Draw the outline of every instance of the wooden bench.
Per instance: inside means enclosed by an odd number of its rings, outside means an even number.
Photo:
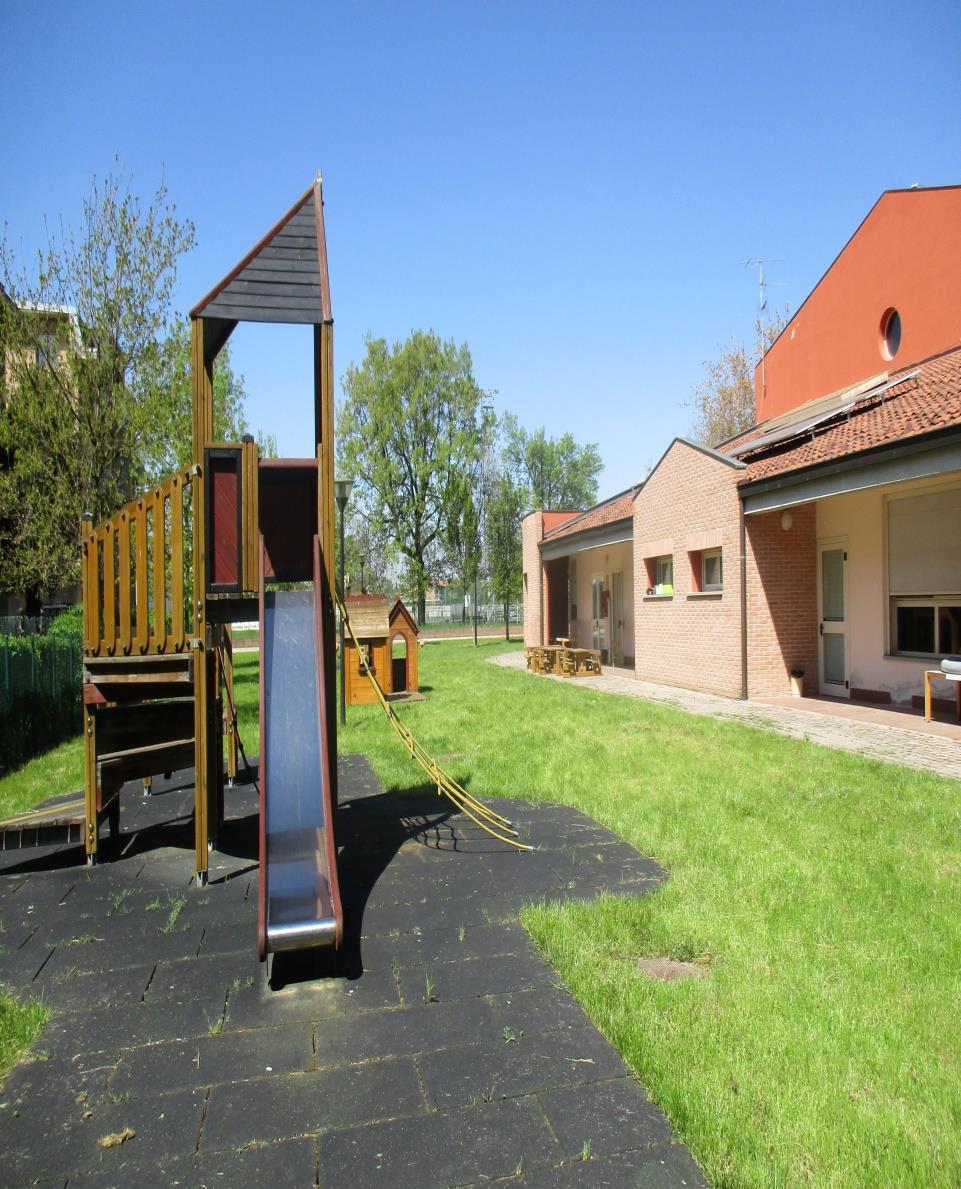
[[[949,674],[940,669],[924,671],[924,721],[932,721],[932,681],[936,679],[955,683],[956,709],[956,714],[959,721],[961,721],[961,674]]]

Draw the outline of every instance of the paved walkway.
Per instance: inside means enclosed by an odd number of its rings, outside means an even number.
[[[77,848],[0,854],[0,978],[22,995],[42,995],[54,1013],[28,1060],[15,1067],[0,1090],[0,1184],[89,1186],[226,1185],[435,1187],[500,1183],[523,1189],[575,1186],[704,1186],[698,1167],[621,1059],[564,989],[516,919],[521,904],[542,898],[593,898],[605,889],[644,894],[665,878],[663,870],[591,820],[567,807],[499,802],[540,849],[524,855],[491,841],[435,797],[387,797],[364,760],[341,761],[340,868],[348,935],[339,957],[277,955],[271,975],[256,959],[257,847],[256,795],[250,783],[227,793],[230,816],[205,889],[193,887],[190,774],[157,784],[151,798],[124,790],[121,857],[88,870]]]
[[[571,679],[553,676],[531,678],[552,680],[609,693],[656,701],[687,712],[739,721],[828,746],[961,779],[961,726],[945,723],[925,724],[921,718],[896,711],[804,700],[805,709],[799,709],[797,700],[781,699],[739,701],[721,696],[638,680],[625,671],[614,673],[608,671],[599,676]],[[519,650],[491,658],[490,663],[526,671],[525,654]],[[909,725],[895,725],[899,718]],[[808,706],[821,706],[816,711]]]

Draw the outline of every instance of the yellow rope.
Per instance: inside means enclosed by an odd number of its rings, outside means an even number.
[[[368,665],[365,655],[354,632],[342,601],[337,597],[336,601],[344,623],[356,648],[365,673],[386,716],[413,759],[423,768],[437,788],[439,795],[444,795],[475,824],[496,839],[524,851],[533,851],[533,847],[518,841],[519,836],[509,820],[486,806],[455,781],[436,761],[401,721],[384,694],[376,677]]]

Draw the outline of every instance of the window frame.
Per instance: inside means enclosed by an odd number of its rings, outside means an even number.
[[[940,607],[961,607],[961,593],[956,593],[927,596],[909,595],[890,595],[890,615],[891,655],[919,659],[932,659],[954,654],[949,648],[942,648]],[[932,608],[934,612],[934,651],[929,652],[899,648],[898,629],[898,611],[899,607],[909,607]]]
[[[706,593],[722,593],[724,588],[723,573],[723,547],[701,550],[700,557],[700,591]],[[717,558],[720,572],[720,581],[713,583],[707,581],[707,572],[708,562]]]
[[[655,588],[659,586],[674,586],[674,561],[672,553],[667,555],[662,555],[653,559],[654,577],[655,579],[654,584]],[[661,573],[663,568],[664,574]]]

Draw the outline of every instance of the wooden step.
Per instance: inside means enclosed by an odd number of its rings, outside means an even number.
[[[171,695],[193,694],[194,656],[191,652],[168,655],[158,655],[107,657],[87,657],[83,660],[84,703],[89,706],[115,702],[167,697]]]

